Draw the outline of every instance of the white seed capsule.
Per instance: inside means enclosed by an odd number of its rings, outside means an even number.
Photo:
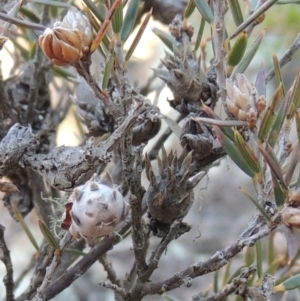
[[[95,244],[95,239],[105,236],[108,236],[117,229],[127,216],[129,211],[129,206],[120,192],[115,186],[109,174],[105,173],[99,180],[93,178],[84,185],[75,188],[66,205],[66,212],[64,213],[62,227],[70,231],[71,234],[76,238],[84,238],[88,243],[91,246]]]

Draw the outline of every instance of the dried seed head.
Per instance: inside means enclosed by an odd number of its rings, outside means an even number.
[[[148,208],[149,226],[156,236],[163,237],[167,234],[172,223],[176,220],[180,220],[181,221],[188,212],[192,204],[194,197],[193,189],[202,178],[196,178],[192,181],[189,180],[190,167],[192,160],[192,152],[183,155],[178,158],[174,153],[167,155],[166,151],[163,147],[161,158],[158,157],[159,173],[156,177],[155,175],[148,156],[145,156],[145,161],[146,173],[150,183],[148,190],[145,196],[145,198]],[[184,223],[180,222],[180,225],[178,235],[182,234],[191,228]]]
[[[170,105],[179,112],[185,114],[185,115],[192,112],[197,113],[202,110],[202,102],[208,105],[212,108],[214,107],[218,99],[217,95],[218,87],[215,77],[215,68],[212,62],[209,72],[206,75],[206,73],[201,66],[201,58],[196,56],[192,50],[191,37],[193,34],[193,27],[183,21],[181,15],[176,15],[169,27],[170,34],[176,39],[176,46],[173,50],[173,53],[166,52],[166,57],[162,61],[162,63],[167,70],[161,69],[154,70],[157,76],[165,82],[173,93],[174,99],[169,100]]]
[[[89,54],[92,41],[93,40],[92,29],[88,18],[76,9],[72,7],[62,21],[55,22],[52,29],[48,28],[45,31],[39,38],[39,44],[46,56],[53,61],[53,63],[60,66],[75,63],[85,56]]]
[[[75,188],[69,199],[69,202],[65,205],[66,211],[63,216],[62,227],[67,230],[76,238],[84,238],[91,247],[95,243],[95,239],[105,236],[107,236],[114,232],[127,216],[129,211],[129,206],[122,195],[115,186],[109,174],[105,173],[100,179],[94,177],[84,185]]]

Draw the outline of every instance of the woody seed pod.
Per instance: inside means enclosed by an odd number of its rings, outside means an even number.
[[[115,186],[110,175],[106,172],[99,180],[96,175],[84,185],[75,188],[69,199],[69,202],[65,205],[66,209],[62,219],[62,228],[67,230],[76,238],[84,238],[90,246],[94,246],[97,241],[100,237],[108,236],[117,229],[120,224],[124,221],[128,214],[129,210],[129,206],[122,195]]]

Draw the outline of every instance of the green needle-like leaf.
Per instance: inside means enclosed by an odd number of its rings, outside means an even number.
[[[230,9],[236,26],[239,26],[243,21],[243,17],[242,12],[240,7],[239,2],[238,0],[228,0],[229,6]]]
[[[281,104],[279,111],[278,109],[277,115],[272,126],[271,131],[267,140],[271,147],[274,147],[276,143],[283,126],[285,119],[290,119],[295,115],[291,116],[288,115],[289,109],[291,106],[292,100],[291,96],[291,92],[289,91],[285,96],[284,100]],[[291,114],[292,113],[295,112],[290,110]]]
[[[39,227],[45,239],[49,244],[50,245],[57,250],[61,249],[57,241],[47,226],[43,221],[39,219],[38,222]]]
[[[202,38],[204,30],[205,24],[205,20],[203,16],[201,19],[200,26],[198,31],[196,40],[194,50],[195,53],[197,51],[200,45]]]
[[[157,35],[166,46],[173,52],[175,47],[176,49],[177,47],[177,42],[174,37],[155,27],[152,28],[153,33]]]
[[[126,55],[125,60],[126,61],[128,61],[136,48],[144,32],[146,27],[147,27],[149,21],[152,14],[152,8],[147,14],[139,29],[139,30],[134,39]]]
[[[111,74],[112,68],[113,68],[114,60],[114,56],[112,52],[110,56],[110,57],[105,67],[103,75],[102,89],[105,90],[106,90]]]
[[[276,54],[274,52],[273,54],[273,60],[274,72],[277,86],[282,85],[282,89],[283,97],[285,96],[285,89],[283,80],[280,65],[279,60]]]
[[[258,50],[262,40],[263,40],[265,34],[265,30],[263,30],[250,47],[248,47],[242,59],[238,65],[237,66],[233,74],[233,78],[236,74],[242,73],[246,70],[253,59],[257,51]]]
[[[260,151],[271,170],[271,171],[274,175],[278,181],[279,181],[286,191],[288,191],[288,188],[287,188],[285,183],[280,165],[276,156],[271,146],[267,143],[266,144],[265,149],[262,145],[258,145],[258,147]]]
[[[248,37],[248,33],[245,31],[243,31],[239,36],[235,42],[233,46],[230,50],[227,57],[228,69],[228,74],[231,74],[233,70],[234,67],[238,65],[241,61],[244,55],[247,48]]]
[[[124,43],[126,41],[132,31],[133,28],[137,17],[140,1],[141,0],[131,0],[129,3],[124,19],[122,28],[121,33],[121,39]]]
[[[235,143],[240,152],[244,159],[247,163],[250,168],[256,173],[254,174],[259,174],[261,171],[261,167],[257,157],[256,156],[252,148],[247,144],[242,136],[239,132],[240,131],[235,130],[234,135],[235,139]]]
[[[197,8],[198,10],[207,22],[211,24],[213,23],[214,19],[213,13],[211,9],[206,0],[194,0]]]
[[[262,250],[261,242],[262,241],[258,240],[255,245],[256,251],[256,261],[257,271],[258,279],[262,279],[263,275],[263,271],[262,262],[263,261]]]
[[[184,18],[186,19],[190,17],[190,16],[193,12],[195,8],[196,7],[195,2],[194,0],[189,0],[189,1],[185,9],[184,14]]]
[[[112,27],[115,34],[119,34],[121,31],[123,23],[123,4],[121,3],[117,9],[112,19]]]
[[[239,168],[245,172],[246,174],[252,178],[254,177],[256,173],[249,165],[245,160],[236,146],[232,141],[232,140],[225,135],[219,127],[215,126],[213,126],[216,136],[226,151],[229,156]]]
[[[293,84],[292,89],[291,101],[292,105],[290,107],[288,115],[287,113],[287,118],[290,119],[294,116],[294,111],[298,109],[300,106],[300,69],[297,73],[296,77]]]
[[[268,137],[273,125],[276,118],[276,112],[278,111],[280,99],[281,99],[282,94],[281,89],[282,91],[282,84],[280,84],[278,88],[276,90],[271,103],[269,105],[263,117],[261,125],[259,129],[258,135],[259,141],[263,141]]]
[[[18,220],[27,236],[34,247],[38,252],[39,249],[38,245],[33,235],[23,218],[21,214],[15,206],[14,207],[14,204],[12,208],[17,220]]]
[[[106,9],[104,5],[103,5],[100,0],[100,8],[97,8],[93,1],[89,0],[83,0],[83,1],[85,4],[92,12],[101,23],[103,23],[106,17]]]
[[[262,206],[249,194],[245,189],[240,187],[241,192],[246,195],[257,208],[260,212],[266,219],[267,221],[271,222],[271,219],[266,213]]]
[[[295,289],[299,287],[300,287],[300,273],[291,277],[280,284],[274,287],[275,292],[286,291]]]

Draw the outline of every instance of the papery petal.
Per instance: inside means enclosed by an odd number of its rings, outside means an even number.
[[[67,44],[65,44],[64,46],[63,44],[62,51],[63,58],[62,60],[67,62],[70,63],[74,63],[78,61],[82,56],[82,51]]]
[[[66,210],[63,215],[62,220],[61,227],[66,230],[68,230],[69,229],[72,222],[72,220],[70,212],[72,208],[73,203],[70,202],[65,204],[65,210]]]
[[[83,41],[82,34],[77,30],[71,31],[67,29],[60,27],[53,30],[58,39],[63,41],[68,44],[75,47],[76,48],[80,49],[84,46]]]
[[[49,28],[45,30],[44,34],[39,37],[39,44],[42,50],[47,57],[51,59],[54,57],[52,46],[53,38],[53,31]]]

